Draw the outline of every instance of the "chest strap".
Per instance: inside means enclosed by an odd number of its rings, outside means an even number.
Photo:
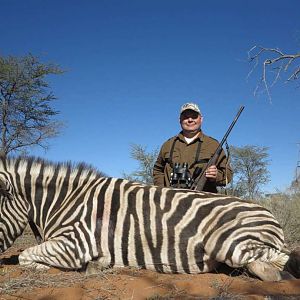
[[[202,162],[207,162],[207,160],[206,159],[202,160],[199,160],[199,157],[202,144],[202,142],[201,140],[198,144],[197,148],[194,162],[188,167],[191,168],[196,164]],[[180,138],[176,137],[173,142],[170,151],[170,157],[168,161],[168,162],[173,169],[173,155],[176,142],[176,141]]]

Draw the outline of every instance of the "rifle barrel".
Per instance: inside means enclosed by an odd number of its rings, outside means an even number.
[[[221,147],[224,144],[227,139],[227,138],[234,126],[243,110],[244,110],[244,106],[241,106],[234,119],[224,136],[221,142],[220,143]]]
[[[204,175],[207,168],[211,165],[212,165],[212,161],[215,160],[215,163],[214,161],[215,164],[218,158],[221,153],[223,145],[227,139],[227,138],[234,126],[243,110],[244,110],[244,106],[241,106],[235,117],[233,121],[229,127],[216,150],[214,154],[207,164],[206,166],[202,171],[198,178],[195,178],[195,179],[191,187],[191,189],[196,190],[194,189],[201,190],[202,190],[206,181],[205,179],[205,182],[200,182]]]

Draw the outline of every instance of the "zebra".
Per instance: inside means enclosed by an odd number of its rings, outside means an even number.
[[[271,213],[260,205],[229,196],[183,189],[165,188],[133,182],[123,179],[104,176],[93,167],[83,164],[61,163],[51,162],[35,157],[18,157],[14,158],[0,158],[0,253],[8,249],[22,233],[29,222],[33,223],[42,239],[40,244],[25,249],[19,256],[20,265],[41,269],[52,267],[73,270],[92,270],[95,264],[99,269],[129,266],[148,269],[164,273],[204,273],[214,271],[219,264],[226,264],[233,268],[243,267],[262,280],[277,281],[282,279],[300,277],[300,251],[289,252],[285,247],[282,229]]]

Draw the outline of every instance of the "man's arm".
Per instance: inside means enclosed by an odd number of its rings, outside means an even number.
[[[233,176],[233,172],[230,165],[227,160],[224,150],[222,150],[221,154],[218,160],[217,165],[218,172],[217,175],[216,182],[218,186],[224,186],[230,182],[231,182]]]
[[[231,181],[232,177],[232,170],[229,164],[227,164],[227,158],[223,149],[216,165],[212,165],[207,168],[204,175],[209,182],[215,182],[217,186],[224,186]]]
[[[153,179],[154,185],[160,186],[164,186],[164,175],[165,161],[162,155],[162,149],[161,149],[158,156],[153,168]]]

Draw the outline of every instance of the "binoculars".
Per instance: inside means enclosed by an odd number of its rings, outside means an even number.
[[[188,169],[188,163],[184,162],[181,166],[180,163],[175,163],[173,170],[171,174],[170,181],[170,186],[178,188],[189,188],[191,183],[192,179],[191,175]]]

